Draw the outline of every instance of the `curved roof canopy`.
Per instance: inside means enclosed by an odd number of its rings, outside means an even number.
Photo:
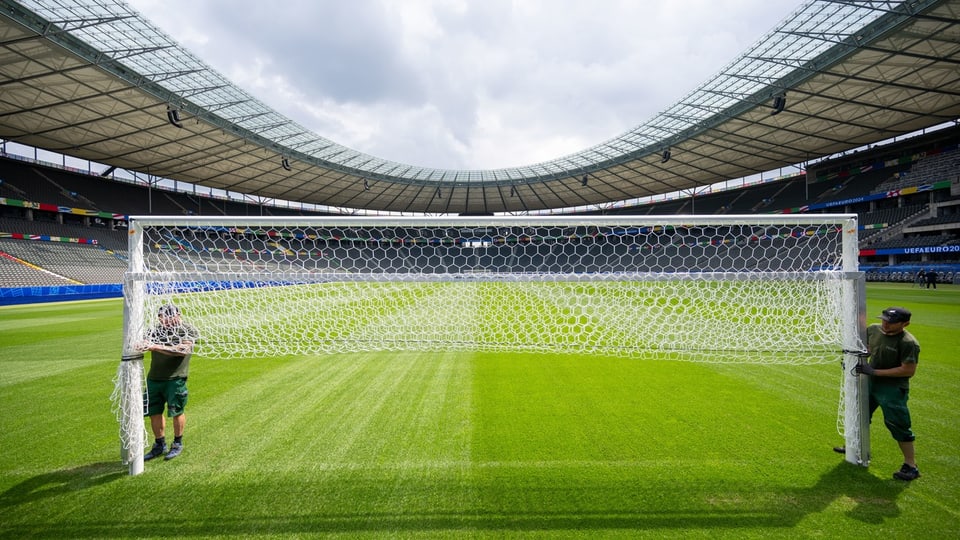
[[[664,111],[627,132],[585,150],[550,161],[520,167],[485,170],[436,169],[395,162],[359,152],[322,137],[274,111],[220,75],[121,2],[105,0],[2,0],[0,15],[0,138],[139,172],[262,197],[348,208],[404,212],[485,214],[596,205],[693,188],[799,163],[957,119],[960,109],[960,0],[868,1],[810,0],[714,77]]]

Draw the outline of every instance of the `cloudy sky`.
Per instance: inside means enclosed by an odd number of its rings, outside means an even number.
[[[458,169],[490,169],[547,161],[600,143],[632,128],[665,109],[710,78],[800,6],[799,0],[220,0],[128,0],[134,8],[220,73],[274,109],[328,139],[379,157],[422,166]]]

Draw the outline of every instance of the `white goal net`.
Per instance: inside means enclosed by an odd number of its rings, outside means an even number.
[[[843,361],[844,351],[860,350],[861,275],[857,272],[856,218],[849,215],[767,215],[759,216],[352,218],[147,217],[130,219],[130,265],[124,281],[125,309],[124,357],[140,362],[134,344],[144,339],[159,307],[172,303],[201,334],[194,353],[207,358],[270,357],[364,351],[498,351],[566,353],[719,363],[822,363]]]

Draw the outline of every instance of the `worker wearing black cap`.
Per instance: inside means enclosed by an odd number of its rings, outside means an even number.
[[[920,349],[919,343],[914,336],[904,329],[910,324],[911,312],[904,307],[890,307],[883,310],[880,315],[881,323],[868,326],[867,330],[868,350],[870,357],[869,363],[859,364],[855,367],[856,371],[869,376],[869,409],[871,418],[877,408],[881,408],[885,425],[899,445],[904,459],[901,469],[893,474],[894,478],[907,481],[914,480],[920,476],[915,457],[914,444],[915,436],[912,430],[910,414],[907,404],[909,393],[909,381],[916,371]],[[836,451],[844,453],[845,449],[839,446]]]
[[[147,340],[139,344],[138,349],[151,352],[151,366],[146,378],[147,396],[145,414],[149,417],[152,430],[156,438],[155,444],[144,456],[145,462],[165,454],[164,460],[169,460],[179,456],[183,449],[182,440],[186,423],[184,411],[188,397],[187,382],[190,361],[195,343],[200,335],[196,328],[182,320],[180,309],[172,304],[164,304],[158,310],[158,323],[151,328]],[[174,439],[168,453],[166,442],[166,420],[163,415],[164,407],[172,420],[174,431]]]

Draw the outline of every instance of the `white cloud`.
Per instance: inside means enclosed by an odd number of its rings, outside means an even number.
[[[799,0],[673,0],[669,2],[541,0],[281,0],[275,3],[247,0],[131,0],[133,6],[197,56],[269,106],[328,139],[386,159],[431,167],[463,169],[488,169],[546,161],[605,141],[645,121],[698,87],[798,7]]]

